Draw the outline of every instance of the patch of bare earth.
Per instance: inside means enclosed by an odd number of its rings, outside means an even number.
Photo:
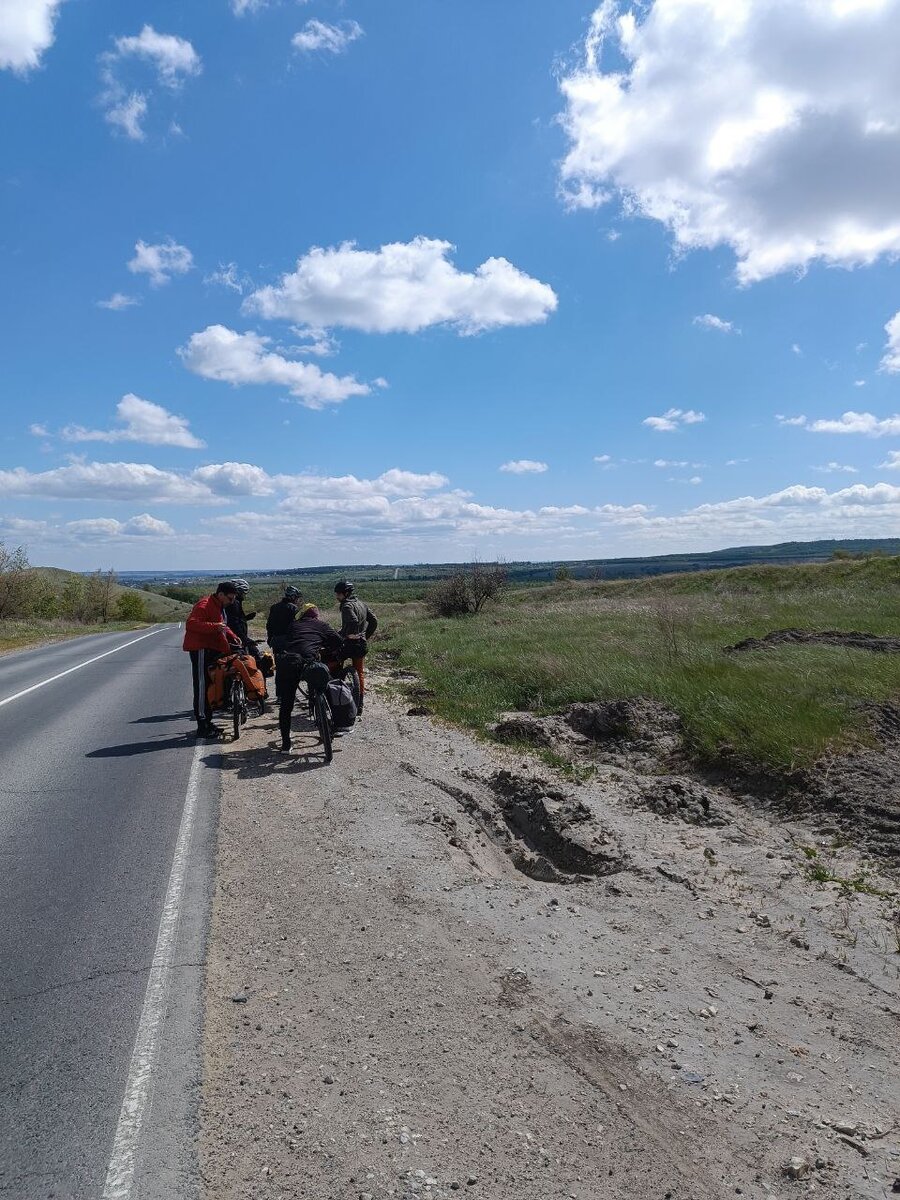
[[[332,766],[321,766],[311,733],[300,732],[301,756],[285,761],[273,753],[274,719],[256,719],[239,742],[220,750],[223,790],[207,990],[201,1157],[207,1197],[307,1197],[322,1200],[441,1200],[458,1195],[485,1200],[721,1200],[727,1196],[884,1198],[900,1174],[898,941],[893,882],[829,834],[797,822],[778,823],[680,775],[650,777],[622,763],[599,763],[583,785],[566,783],[511,749],[487,746],[376,694],[358,731],[341,741]],[[812,880],[809,871],[820,862],[841,879],[866,877],[868,892]]]

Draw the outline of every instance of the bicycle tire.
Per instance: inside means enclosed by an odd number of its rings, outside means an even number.
[[[232,706],[233,736],[236,741],[239,738],[241,725],[246,719],[246,705],[242,680],[234,679],[232,685]]]
[[[333,757],[331,729],[331,719],[326,698],[323,693],[318,693],[314,699],[316,725],[322,745],[326,764],[331,764]]]

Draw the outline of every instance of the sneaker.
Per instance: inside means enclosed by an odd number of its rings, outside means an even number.
[[[290,754],[292,751],[292,741],[289,739],[283,739],[280,748],[278,749],[278,753],[285,754]]]
[[[211,722],[198,724],[195,736],[197,737],[220,738],[224,733],[223,728],[215,725]]]

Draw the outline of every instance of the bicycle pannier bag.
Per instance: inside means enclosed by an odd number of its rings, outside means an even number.
[[[301,677],[307,684],[311,694],[325,691],[331,678],[329,670],[325,663],[317,661],[303,663]]]
[[[357,715],[357,709],[350,686],[343,679],[331,679],[328,684],[326,690],[326,697],[330,707],[335,730],[348,729],[354,725]]]
[[[227,670],[224,662],[217,662],[208,668],[207,702],[210,710],[222,709],[225,704]]]
[[[236,673],[240,675],[244,682],[248,700],[263,700],[266,695],[266,684],[262,673],[257,666],[254,659],[248,655],[236,657],[234,664]]]

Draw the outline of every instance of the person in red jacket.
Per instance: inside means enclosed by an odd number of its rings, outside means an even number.
[[[186,622],[183,650],[190,653],[192,675],[194,716],[197,722],[197,737],[218,736],[223,730],[213,724],[207,702],[207,668],[221,656],[242,648],[240,640],[226,625],[224,608],[235,600],[236,590],[234,582],[220,582],[214,593],[199,600],[194,606]]]

